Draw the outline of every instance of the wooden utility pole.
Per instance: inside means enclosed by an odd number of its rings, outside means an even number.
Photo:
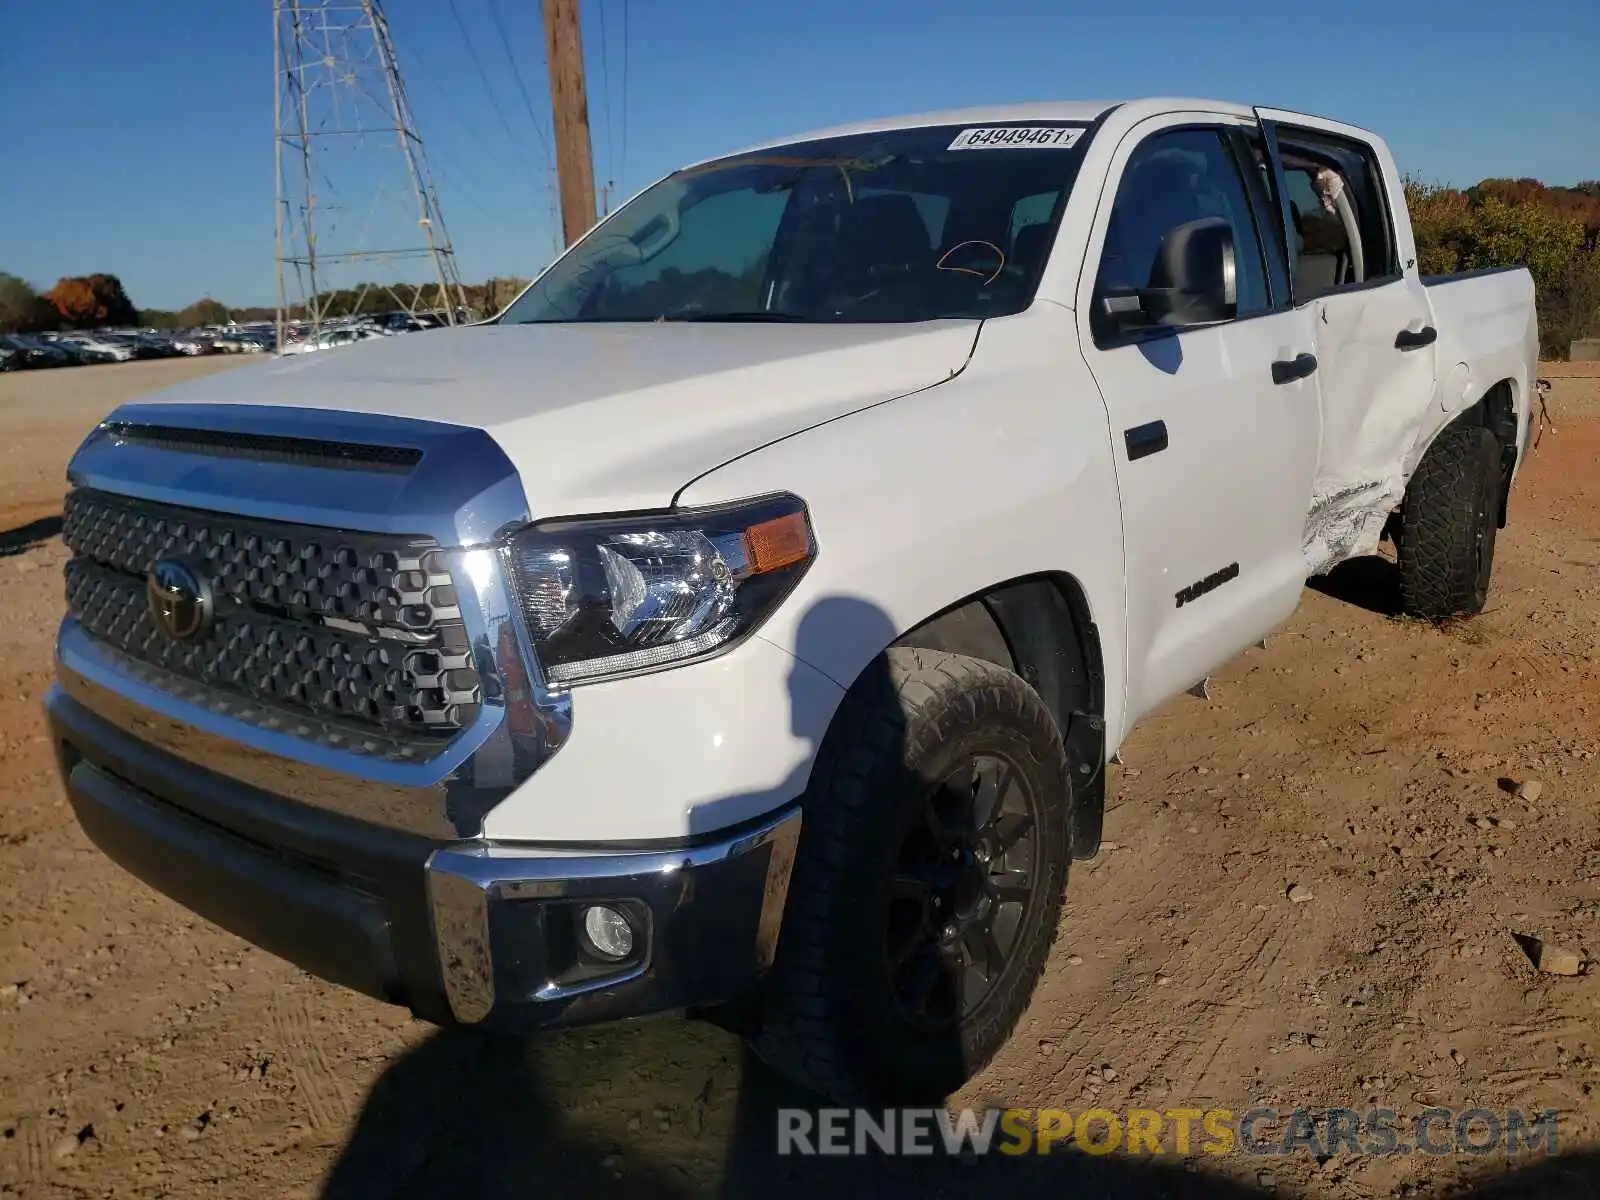
[[[565,243],[570,246],[596,223],[594,178],[578,5],[578,0],[542,0],[546,37],[547,69],[550,85],[562,221]]]

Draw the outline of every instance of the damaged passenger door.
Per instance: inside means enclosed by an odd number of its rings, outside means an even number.
[[[1269,150],[1287,248],[1294,305],[1313,315],[1319,368],[1323,445],[1304,536],[1307,573],[1317,573],[1346,558],[1375,551],[1387,516],[1404,496],[1403,461],[1436,388],[1436,335],[1429,298],[1420,278],[1395,166],[1383,144],[1347,126],[1269,110],[1257,110]]]

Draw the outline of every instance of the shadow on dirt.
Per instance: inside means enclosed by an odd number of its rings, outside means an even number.
[[[1118,1154],[1095,1156],[1059,1147],[1048,1156],[924,1157],[803,1157],[778,1154],[779,1108],[802,1107],[815,1114],[820,1103],[773,1074],[729,1034],[704,1024],[666,1019],[531,1039],[496,1041],[460,1031],[438,1033],[394,1064],[373,1089],[354,1135],[325,1183],[324,1200],[433,1200],[446,1195],[491,1200],[558,1195],[683,1200],[696,1197],[906,1198],[1130,1200],[1258,1200],[1274,1192],[1183,1165]],[[1576,1200],[1600,1196],[1600,1153],[1530,1158],[1527,1163],[1450,1194],[1466,1200]],[[1238,1155],[1217,1162],[1250,1179],[1275,1166],[1280,1180],[1288,1173],[1272,1158],[1241,1161]]]
[[[1227,1197],[1256,1194],[1177,1168],[1153,1168],[1135,1160],[1056,1154],[1047,1159],[961,1162],[940,1158],[828,1158],[778,1155],[778,1109],[788,1107],[818,1108],[817,1099],[796,1090],[751,1056],[733,1036],[709,1026],[665,1018],[636,1025],[501,1042],[459,1032],[439,1033],[395,1064],[374,1088],[357,1129],[325,1185],[325,1200],[382,1200],[460,1195],[482,1200],[540,1195],[661,1198],[764,1196],[896,1197],[1029,1195]]]
[[[1383,616],[1393,617],[1402,613],[1399,568],[1394,562],[1378,555],[1366,555],[1344,561],[1326,575],[1312,578],[1307,582],[1310,588],[1332,598]]]
[[[0,557],[8,557],[24,553],[61,534],[63,526],[63,520],[60,514],[35,520],[8,530],[0,531]]]

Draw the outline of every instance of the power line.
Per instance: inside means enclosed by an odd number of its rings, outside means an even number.
[[[551,149],[542,124],[535,113],[526,85],[515,56],[512,52],[497,0],[489,0],[489,9],[500,39],[504,53],[510,66],[525,108],[540,143],[547,171],[553,170]]]
[[[502,151],[493,146],[485,135],[481,121],[470,119],[455,103],[455,90],[447,86],[442,86],[440,80],[421,64],[429,62],[426,57],[421,56],[412,60],[411,73],[426,85],[424,90],[429,104],[436,105],[438,111],[445,112],[470,135],[491,162],[502,160]],[[532,185],[537,189],[539,184]]]
[[[621,98],[621,148],[620,152],[621,170],[625,175],[627,170],[628,101],[629,57],[629,0],[622,0],[622,75]]]
[[[605,191],[608,201],[605,207],[609,210],[609,199],[611,187],[615,180],[615,147],[612,103],[609,82],[609,38],[606,19],[607,0],[598,0],[599,17],[601,37],[601,80],[606,132],[607,184]]]
[[[505,55],[511,69],[526,112],[539,141],[545,164],[552,250],[558,254],[561,246],[557,208],[557,186],[553,154],[542,124],[535,113],[527,87],[512,49],[496,0],[489,0],[489,8]]]
[[[557,226],[555,190],[547,172],[546,181],[541,181],[533,171],[510,170],[508,184],[502,185],[497,170],[491,186],[484,187],[484,177],[476,166],[469,170],[466,164],[472,157],[459,158],[436,142],[430,150],[446,174],[454,179],[453,192],[465,198],[473,209],[504,235],[508,242],[514,242],[526,232],[520,223],[511,223],[518,210],[503,203],[492,203],[480,198],[478,193],[503,196],[507,188],[527,187],[534,205],[548,205],[552,230]],[[494,147],[484,132],[483,121],[470,118],[456,104],[459,88],[445,87],[427,66],[430,60],[424,55],[413,59],[409,71],[426,85],[427,96],[440,113],[448,115],[454,124],[462,127],[483,155],[483,160],[503,170],[507,162],[503,150]],[[461,185],[470,178],[475,186],[469,189]],[[536,126],[535,133],[544,141],[544,132]]]
[[[466,45],[470,56],[482,84],[509,142],[522,153],[523,147],[512,131],[510,124],[490,82],[486,71],[465,24],[460,15],[456,0],[449,0],[449,8]],[[549,171],[549,156],[546,148],[546,179]],[[534,169],[529,162],[530,172]]]

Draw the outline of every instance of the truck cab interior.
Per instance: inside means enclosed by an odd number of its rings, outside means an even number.
[[[1304,139],[1296,132],[1284,131],[1280,136],[1280,148],[1292,224],[1289,234],[1291,240],[1295,298],[1301,302],[1343,287],[1362,284],[1399,273],[1391,251],[1387,208],[1379,187],[1377,171],[1365,154],[1353,147]]]

